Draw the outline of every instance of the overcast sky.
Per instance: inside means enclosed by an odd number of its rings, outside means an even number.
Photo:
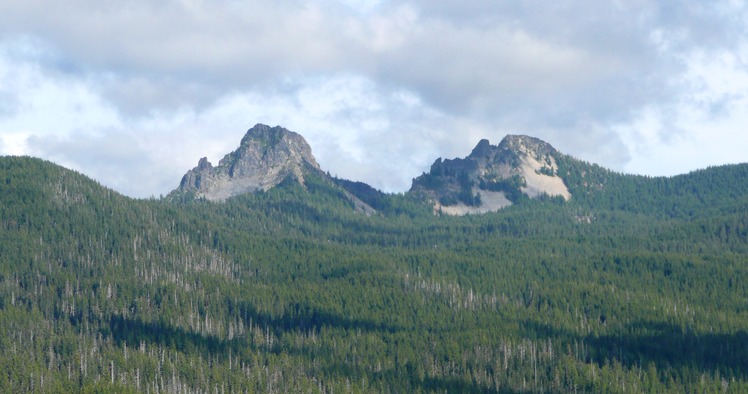
[[[245,131],[257,123],[283,126],[305,136],[322,168],[341,177],[362,181],[389,192],[401,192],[437,158],[465,157],[482,137],[496,144],[507,134],[527,134],[543,139],[565,153],[618,171],[652,175],[673,175],[712,165],[748,161],[748,7],[745,1],[595,0],[557,1],[433,0],[411,1],[365,0],[289,1],[189,0],[69,1],[5,0],[0,2],[0,154],[37,156],[79,171],[120,192],[133,197],[159,196],[177,187],[182,175],[206,155],[213,164],[237,147]]]

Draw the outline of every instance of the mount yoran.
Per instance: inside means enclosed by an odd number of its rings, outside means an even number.
[[[701,393],[748,392],[748,164],[723,165],[672,177],[650,177],[617,173],[559,152],[546,142],[527,136],[509,135],[495,146],[483,139],[465,158],[437,159],[428,171],[416,177],[407,193],[385,194],[364,183],[332,177],[320,168],[304,138],[290,130],[258,124],[246,132],[238,148],[215,164],[202,157],[166,198],[132,199],[105,187],[87,176],[38,158],[0,156],[0,393],[547,393]]]
[[[491,145],[488,140],[482,140],[465,159],[446,160],[438,159],[432,166],[430,171],[413,180],[413,185],[408,193],[426,200],[433,205],[435,211],[452,215],[491,212],[510,205],[522,196],[536,198],[542,195],[559,196],[566,200],[570,199],[571,195],[558,171],[556,159],[561,154],[547,143],[536,138],[519,135],[507,135],[498,146]],[[306,174],[313,173],[340,184],[357,210],[370,214],[377,211],[356,195],[358,189],[373,190],[367,185],[356,182],[334,180],[323,172],[312,154],[310,147],[301,135],[278,126],[274,127],[258,124],[246,132],[238,149],[226,155],[215,168],[205,157],[183,177],[179,187],[168,196],[172,199],[189,197],[220,201],[240,194],[270,189],[289,178],[303,185]]]

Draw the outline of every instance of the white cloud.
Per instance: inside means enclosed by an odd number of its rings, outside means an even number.
[[[4,132],[10,134],[28,133],[41,134],[69,134],[82,131],[101,130],[119,124],[117,112],[104,102],[93,88],[86,81],[55,73],[51,73],[27,59],[16,60],[7,54],[24,48],[10,48],[10,50],[0,51],[0,81],[3,81],[3,93],[14,104],[6,112],[5,116],[0,116],[0,123]],[[30,45],[22,42],[21,46]]]
[[[635,155],[625,168],[631,172],[655,175],[673,175],[713,165],[748,161],[744,147],[748,145],[748,134],[744,131],[748,123],[748,114],[745,110],[748,106],[748,69],[738,53],[723,51],[707,51],[698,50],[684,58],[688,71],[674,81],[682,93],[677,102],[664,106],[653,105],[641,112],[634,123],[621,126],[618,131],[626,137],[627,146]]]

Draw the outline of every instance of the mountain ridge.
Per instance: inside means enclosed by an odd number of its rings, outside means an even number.
[[[479,172],[483,179],[475,178],[471,190],[481,195],[481,200],[486,200],[491,188],[500,188],[504,196],[509,195],[520,203],[526,199],[559,197],[567,201],[574,200],[594,205],[604,203],[612,209],[630,209],[635,205],[635,201],[641,199],[658,201],[665,197],[652,197],[632,191],[632,187],[626,186],[622,192],[628,196],[625,202],[612,195],[620,194],[620,185],[632,183],[645,188],[651,183],[668,184],[683,183],[696,176],[701,177],[724,172],[741,172],[748,163],[720,165],[671,176],[648,176],[622,173],[560,153],[548,143],[534,137],[509,134],[497,145],[491,145],[487,139],[481,139],[465,158],[436,160],[430,171],[414,179],[414,185],[405,195],[417,200],[429,202],[435,213],[446,213],[443,208],[451,206],[417,189],[418,181],[433,174],[435,168],[446,163],[468,163],[471,170]],[[333,178],[319,167],[303,137],[279,126],[274,127],[258,124],[244,135],[237,149],[225,155],[218,166],[214,166],[204,157],[198,160],[198,164],[184,175],[179,186],[165,197],[168,201],[176,202],[203,198],[195,192],[195,184],[204,182],[201,172],[220,170],[227,179],[229,173],[239,176],[244,170],[237,164],[242,149],[250,146],[256,138],[251,131],[278,129],[281,133],[264,139],[256,150],[260,158],[281,140],[280,134],[292,135],[300,139],[304,154],[296,155],[307,158],[301,161],[305,167],[296,167],[286,172],[274,172],[285,176],[277,176],[264,188],[253,186],[214,200],[224,201],[231,196],[268,189],[281,185],[284,180],[303,185],[304,174],[316,174],[329,184],[341,189],[353,208],[368,215],[378,213],[374,206],[389,208],[391,197],[397,195],[380,191],[363,182]],[[543,193],[542,189],[535,191],[535,195],[531,195],[530,183],[517,174],[505,179],[486,179],[486,174],[500,172],[488,164],[503,163],[516,171],[518,163],[522,164],[523,154],[527,160],[534,159],[536,166],[529,175],[533,177],[552,176],[562,181],[568,194]],[[495,211],[516,202],[506,197],[506,204],[499,208],[467,213],[483,213]],[[452,197],[460,191],[458,183],[457,188],[452,190]],[[450,205],[462,204],[458,200]],[[679,197],[689,194],[679,192]],[[184,185],[193,190],[185,190]],[[119,194],[115,189],[110,191]],[[703,194],[709,191],[698,191]],[[538,158],[548,160],[542,162]]]
[[[620,174],[595,164],[582,161],[560,152],[550,144],[536,137],[508,134],[495,146],[486,139],[481,139],[466,157],[451,159],[438,158],[427,172],[413,179],[412,187],[404,195],[427,203],[436,214],[459,215],[494,212],[525,200],[555,198],[564,201],[579,199],[595,204],[606,198],[611,206],[628,207],[642,197],[631,191],[617,191],[622,183],[657,182],[678,177],[650,177],[628,174]],[[392,195],[380,191],[362,182],[337,179],[322,170],[311,152],[311,147],[301,135],[279,126],[272,127],[258,123],[244,134],[237,149],[225,155],[216,167],[205,158],[201,158],[196,166],[184,175],[179,186],[166,197],[170,201],[180,201],[204,198],[211,201],[224,201],[228,198],[243,194],[269,190],[282,184],[286,180],[304,186],[306,177],[311,174],[320,177],[327,187],[337,188],[355,211],[369,215],[376,214],[380,208],[389,209]],[[627,195],[626,200],[617,201],[618,196],[623,194]]]

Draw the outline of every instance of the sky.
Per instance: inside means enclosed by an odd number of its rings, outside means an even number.
[[[365,182],[386,192],[402,192],[438,158],[465,157],[483,137],[497,145],[506,134],[525,134],[543,139],[562,152],[622,172],[655,176],[680,174],[714,165],[748,162],[748,5],[745,1],[597,0],[517,1],[367,0],[188,0],[70,1],[0,0],[0,155],[26,155],[43,158],[80,172],[125,195],[140,198],[164,195],[178,186],[181,177],[205,155],[214,164],[235,148],[247,130],[257,123],[283,126],[305,137],[322,169],[343,178]]]

